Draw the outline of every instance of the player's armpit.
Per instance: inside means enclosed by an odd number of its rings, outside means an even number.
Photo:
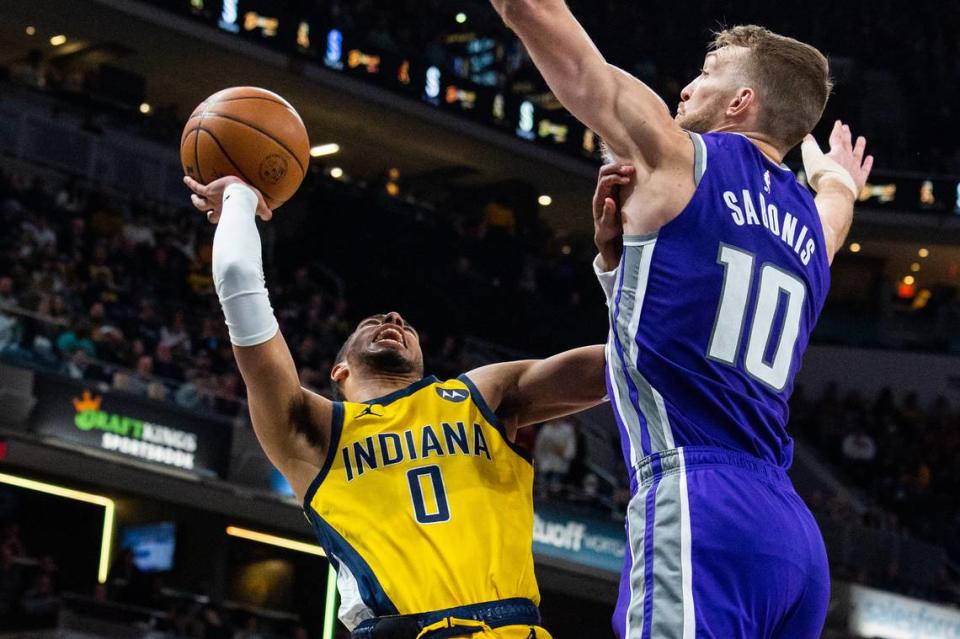
[[[287,479],[298,498],[302,499],[323,463],[330,437],[333,408],[331,401],[301,387],[293,359],[283,336],[279,332],[269,340],[259,345],[248,347],[233,346],[235,357],[247,388],[249,410],[256,435],[269,459]]]
[[[618,158],[636,162],[638,171],[655,168],[674,159],[684,159],[688,154],[689,140],[673,119],[665,103],[654,91],[634,77],[607,63],[588,35],[562,0],[491,0],[506,23],[520,38],[552,91],[564,106],[579,120],[599,134]]]
[[[468,375],[491,408],[506,426],[511,437],[520,428],[584,410],[600,403],[606,395],[604,346],[596,345],[571,350],[540,360],[526,360],[489,365],[471,371]]]

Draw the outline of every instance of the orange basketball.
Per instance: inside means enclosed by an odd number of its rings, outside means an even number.
[[[259,190],[271,209],[276,209],[294,195],[304,178],[309,160],[309,140],[303,121],[291,105],[278,94],[256,87],[233,87],[215,93],[199,105],[190,116],[182,134],[180,146],[181,161],[186,174],[204,184],[221,177],[231,175],[239,177]]]

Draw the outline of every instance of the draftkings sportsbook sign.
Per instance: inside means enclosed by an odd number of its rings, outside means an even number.
[[[231,425],[227,422],[204,418],[175,407],[120,393],[97,391],[93,386],[57,378],[37,375],[35,391],[38,400],[31,419],[34,431],[39,434],[73,442],[80,445],[206,476],[225,476],[229,456]]]

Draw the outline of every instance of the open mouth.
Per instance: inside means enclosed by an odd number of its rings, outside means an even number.
[[[374,343],[388,345],[392,343],[397,346],[404,347],[405,343],[402,331],[399,329],[392,327],[383,327],[374,338]]]

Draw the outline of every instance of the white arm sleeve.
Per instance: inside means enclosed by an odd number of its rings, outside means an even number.
[[[269,300],[263,273],[261,243],[255,216],[258,201],[255,192],[244,184],[234,183],[225,188],[222,212],[214,237],[212,256],[213,281],[224,313],[232,344],[239,346],[253,346],[266,342],[278,332],[279,327]]]
[[[619,272],[619,265],[613,271],[603,271],[600,262],[600,257],[598,254],[593,263],[593,269],[602,289],[603,289],[608,307],[612,303],[616,282]]]

